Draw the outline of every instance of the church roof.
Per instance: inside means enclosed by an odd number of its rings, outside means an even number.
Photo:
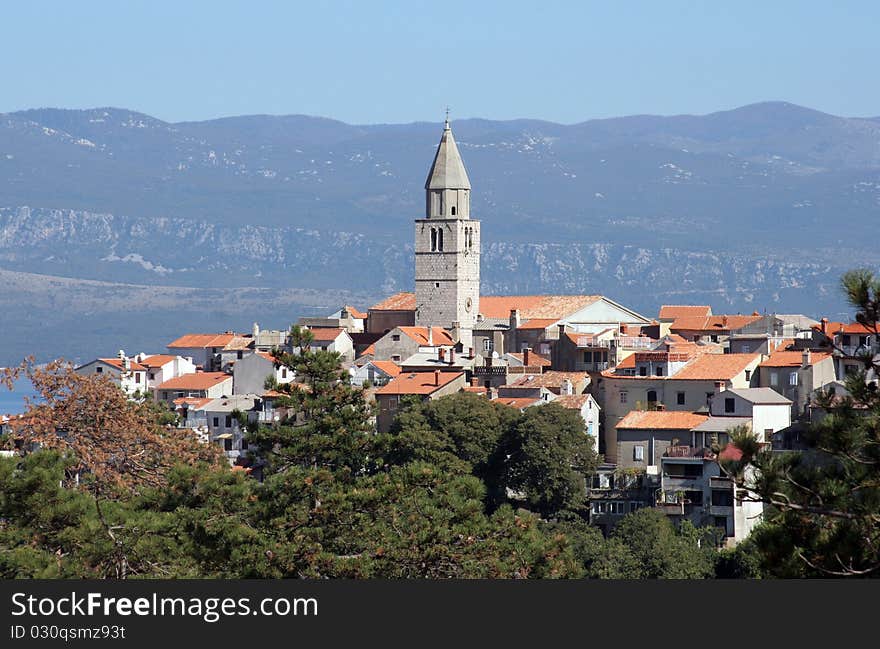
[[[425,189],[471,189],[470,182],[447,120],[439,145],[425,185]]]

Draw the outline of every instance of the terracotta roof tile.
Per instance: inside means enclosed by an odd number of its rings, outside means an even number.
[[[213,400],[213,398],[185,397],[173,399],[173,403],[177,406],[185,405],[193,409],[200,409]]]
[[[98,360],[106,364],[108,364],[120,370],[125,370],[123,362],[120,358],[99,358]],[[146,371],[146,367],[131,360],[129,370],[132,371]]]
[[[706,421],[710,417],[706,415],[689,412],[675,411],[645,411],[635,410],[630,412],[616,424],[617,430],[626,429],[682,430],[689,430]]]
[[[223,381],[232,379],[231,375],[221,372],[198,372],[170,379],[157,386],[157,390],[187,389],[194,390],[205,390],[223,382]]]
[[[315,342],[330,342],[335,341],[338,336],[345,330],[341,328],[325,327],[316,327],[309,330],[312,335]]]
[[[499,397],[492,401],[503,405],[521,410],[537,403],[543,403],[542,400],[533,398],[521,398]]]
[[[223,334],[188,334],[183,336],[168,344],[167,347],[172,348],[201,348],[216,347],[220,348],[224,347],[232,341],[236,334],[225,333]]]
[[[140,364],[148,368],[157,368],[174,361],[177,357],[173,355],[161,354],[157,354],[144,357],[141,361]]]
[[[344,308],[353,318],[358,319],[366,319],[369,315],[359,310],[355,307],[348,305],[347,304]]]
[[[711,316],[711,307],[707,305],[664,305],[660,307],[659,316],[661,320],[677,319],[683,317],[701,317],[705,318]]]
[[[463,376],[463,372],[440,372],[436,374],[432,372],[421,372],[415,373],[401,374],[376,391],[377,395],[383,394],[399,395],[408,394],[429,395],[459,378]],[[439,376],[439,385],[435,385],[435,376]]]
[[[532,318],[520,324],[518,328],[520,330],[543,330],[554,325],[558,322],[558,318]]]
[[[742,372],[760,356],[756,354],[709,354],[701,355],[691,361],[683,368],[668,378],[676,380],[731,380]]]
[[[512,382],[507,384],[505,388],[532,388],[536,387],[557,388],[561,387],[562,383],[565,379],[569,379],[575,387],[580,383],[585,381],[589,383],[589,375],[584,372],[572,372],[554,371],[546,371],[541,374],[532,374],[521,376]]]
[[[748,315],[714,315],[706,317],[699,316],[695,317],[691,316],[679,317],[670,325],[670,331],[703,331],[711,333],[720,333],[738,330],[747,325],[759,319],[762,316]]]
[[[400,292],[389,297],[370,308],[370,310],[410,310],[414,311],[416,307],[415,297],[415,293],[407,292]]]
[[[545,357],[541,356],[533,351],[530,351],[529,356],[529,366],[535,366],[546,367],[551,365],[551,361]],[[524,353],[515,353],[511,352],[508,355],[524,363]]]
[[[574,313],[602,299],[602,295],[533,295],[531,296],[481,296],[479,304],[480,313],[486,318],[509,318],[511,310],[516,309],[520,310],[520,317],[526,319],[561,319]]]
[[[420,345],[428,345],[428,331],[427,327],[406,326],[402,326],[397,328],[405,335],[416,341]],[[441,327],[435,327],[432,327],[432,341],[434,346],[451,345],[455,344],[449,333]]]
[[[564,408],[580,410],[590,399],[590,394],[581,394],[579,395],[569,395],[559,396],[551,402],[561,405]]]
[[[392,361],[386,360],[375,360],[370,362],[376,367],[386,374],[392,377],[398,376],[401,372],[401,367]]]
[[[803,359],[803,351],[775,351],[770,355],[768,359],[760,363],[759,367],[798,367],[802,365]],[[817,352],[813,351],[810,355],[811,360],[809,365],[814,365],[818,362],[832,357],[829,352]]]

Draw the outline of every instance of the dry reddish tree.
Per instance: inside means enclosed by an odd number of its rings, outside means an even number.
[[[56,449],[70,457],[73,463],[69,472],[70,482],[88,489],[96,496],[110,498],[151,486],[161,486],[173,465],[203,462],[214,464],[221,462],[219,450],[213,445],[201,443],[193,433],[159,424],[159,414],[154,404],[133,402],[105,376],[77,374],[69,363],[59,360],[42,367],[35,366],[32,359],[28,359],[19,366],[0,371],[0,384],[9,387],[20,376],[27,376],[40,398],[29,402],[24,416],[9,421],[11,432],[9,443],[16,442],[22,454],[35,447]]]

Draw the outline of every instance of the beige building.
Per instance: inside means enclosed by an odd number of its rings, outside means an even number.
[[[684,411],[693,412],[707,407],[717,388],[746,388],[757,383],[756,370],[762,358],[761,354],[720,354],[698,353],[680,357],[681,352],[669,352],[666,360],[656,356],[657,352],[649,352],[650,357],[642,360],[639,353],[633,355],[632,367],[618,366],[615,370],[603,372],[601,376],[604,388],[604,403],[599,402],[605,414],[604,427],[605,455],[608,462],[617,464],[618,460],[617,425],[632,410],[652,410],[661,405],[668,411]],[[639,375],[637,371],[647,363],[653,368],[654,374]],[[664,374],[655,374],[659,368]]]

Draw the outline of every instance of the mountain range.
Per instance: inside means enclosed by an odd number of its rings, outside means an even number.
[[[0,366],[31,352],[41,359],[62,355],[78,360],[125,350],[160,351],[166,341],[185,331],[249,329],[252,322],[279,329],[302,315],[329,312],[348,302],[363,309],[389,292],[412,289],[412,221],[424,211],[423,184],[442,128],[441,124],[353,125],[319,117],[258,115],[171,124],[127,109],[101,108],[86,110],[38,109],[0,115],[0,328],[7,334],[0,348]],[[855,265],[876,267],[880,258],[880,118],[842,118],[784,102],[768,102],[701,116],[633,116],[564,125],[536,120],[457,120],[452,125],[472,183],[472,216],[483,221],[483,293],[602,293],[649,316],[663,303],[710,303],[716,312],[774,311],[848,317],[837,283],[842,272]]]

